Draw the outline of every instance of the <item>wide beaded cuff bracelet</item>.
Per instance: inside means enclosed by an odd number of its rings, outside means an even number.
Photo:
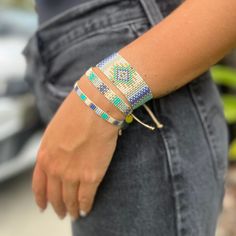
[[[111,89],[106,85],[92,69],[91,66],[85,73],[89,81],[98,89],[100,93],[106,97],[109,101],[123,113],[126,115],[128,115],[132,113],[132,108],[125,102]]]
[[[105,120],[114,125],[119,126],[122,128],[124,124],[124,121],[122,120],[118,120],[110,116],[104,111],[89,99],[86,95],[80,88],[77,83],[78,82],[75,82],[74,87],[74,89],[77,94],[85,104],[93,110],[94,110],[96,114],[100,116],[103,120]]]
[[[127,98],[131,105],[132,109],[135,109],[142,105],[153,98],[152,92],[146,83],[134,68],[117,52],[107,57],[100,62],[96,65],[108,78],[124,95]]]

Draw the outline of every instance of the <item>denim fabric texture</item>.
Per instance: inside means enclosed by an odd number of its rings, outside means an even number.
[[[35,0],[38,14],[39,23],[42,23],[48,20],[54,16],[68,9],[84,2],[87,2],[88,0],[47,0]]]
[[[146,103],[165,127],[154,131],[149,130],[135,121],[128,126],[118,138],[117,147],[110,165],[102,182],[98,189],[93,208],[88,216],[71,223],[73,236],[214,236],[218,216],[222,208],[222,204],[225,188],[225,175],[227,170],[228,136],[228,131],[219,92],[212,79],[210,72],[206,71],[195,79],[179,89],[163,97],[151,100]],[[75,81],[79,79],[91,65],[95,65],[104,58],[134,40],[160,21],[174,10],[181,2],[176,0],[89,0],[58,15],[42,24],[29,41],[24,50],[24,54],[27,60],[26,80],[35,95],[40,114],[47,125],[64,99],[71,90]],[[133,113],[146,123],[153,124],[152,120],[142,105]]]

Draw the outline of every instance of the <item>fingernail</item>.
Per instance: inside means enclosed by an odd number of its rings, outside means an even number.
[[[58,215],[61,220],[64,219],[65,215]]]
[[[43,208],[39,208],[39,210],[41,213],[45,210]]]
[[[87,214],[85,211],[81,210],[80,211],[80,215],[81,217],[85,217]]]
[[[71,221],[74,221],[72,222],[76,221],[77,218],[76,218],[72,216],[70,216]]]

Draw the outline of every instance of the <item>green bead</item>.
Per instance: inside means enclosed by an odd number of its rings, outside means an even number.
[[[83,101],[86,100],[86,96],[83,94],[80,95],[80,96]]]
[[[90,80],[94,80],[95,76],[96,75],[92,72],[89,76],[89,78]]]
[[[121,99],[119,97],[115,97],[114,100],[114,104],[117,105],[121,102]]]
[[[101,116],[103,119],[107,120],[109,118],[107,114],[106,113],[102,113]]]

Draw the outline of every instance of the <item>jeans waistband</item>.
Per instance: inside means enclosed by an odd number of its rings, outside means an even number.
[[[40,26],[37,31],[39,41],[39,45],[41,52],[43,58],[47,58],[49,60],[55,56],[58,52],[60,50],[67,47],[68,41],[75,40],[96,31],[100,31],[112,26],[143,21],[147,21],[147,17],[145,13],[145,10],[148,12],[150,7],[144,9],[138,4],[140,0],[92,0],[74,7],[52,18]],[[156,0],[149,0],[150,2],[154,2]],[[40,45],[40,41],[43,41],[44,43]],[[110,8],[108,13],[107,8]],[[150,5],[150,3],[145,5]]]

